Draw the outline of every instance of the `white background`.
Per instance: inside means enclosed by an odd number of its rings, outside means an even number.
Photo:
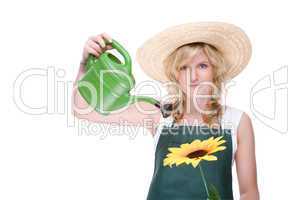
[[[248,67],[235,79],[236,85],[228,92],[227,103],[248,113],[252,119],[256,137],[256,148],[259,184],[261,199],[268,200],[298,199],[300,172],[300,133],[298,111],[300,111],[296,80],[300,71],[300,38],[301,34],[298,5],[288,1],[159,1],[74,1],[13,1],[1,2],[0,10],[1,30],[0,44],[1,52],[1,98],[0,179],[0,199],[10,200],[25,199],[37,200],[44,199],[70,199],[74,200],[89,199],[145,199],[153,171],[153,143],[151,135],[142,129],[136,137],[132,138],[126,132],[120,132],[121,135],[106,135],[106,130],[93,135],[78,135],[78,121],[73,121],[67,110],[69,100],[68,91],[63,88],[58,89],[58,102],[54,104],[54,96],[50,96],[48,108],[67,108],[62,115],[55,110],[51,113],[40,115],[30,115],[23,112],[14,104],[13,93],[14,80],[24,71],[33,68],[46,69],[51,66],[58,70],[65,70],[65,76],[55,78],[66,86],[72,81],[77,73],[83,45],[89,36],[106,32],[125,46],[134,59],[135,51],[147,38],[169,26],[192,21],[223,21],[238,25],[249,35],[253,46],[253,55]],[[275,108],[282,108],[290,114],[288,120],[282,112],[275,118],[263,123],[252,110],[250,97],[251,89],[257,82],[283,66],[288,66],[289,101],[285,102],[286,96],[274,99],[273,93],[278,86],[265,91],[256,101],[256,106],[263,113],[272,114]],[[46,105],[47,95],[45,78],[25,80],[22,96],[25,102],[33,107]],[[136,81],[151,80],[141,70],[134,60],[133,71]],[[289,120],[289,130],[284,134],[273,129],[286,129],[287,124]],[[237,198],[237,184],[235,184],[235,193]],[[289,111],[286,103],[290,105]],[[288,83],[282,87],[288,87]]]

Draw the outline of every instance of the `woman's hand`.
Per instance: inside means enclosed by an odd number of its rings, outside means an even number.
[[[106,33],[101,33],[101,34],[94,36],[89,37],[89,38],[86,42],[83,49],[83,53],[82,57],[81,64],[85,64],[90,53],[91,54],[95,56],[98,57],[104,52],[107,50],[113,49],[111,48],[113,47],[109,44],[112,43],[112,38]]]

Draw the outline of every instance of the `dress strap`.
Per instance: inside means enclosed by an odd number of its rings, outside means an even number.
[[[237,148],[237,143],[238,145],[237,138],[237,130],[240,123],[241,118],[244,112],[244,111],[241,110],[237,108],[229,106],[226,106],[226,109],[224,115],[223,114],[222,124],[225,130],[226,129],[230,129],[231,131],[232,142],[233,156],[232,165],[234,162],[235,155]]]

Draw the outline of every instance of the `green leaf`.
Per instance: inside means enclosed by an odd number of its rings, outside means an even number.
[[[218,191],[214,185],[210,184],[209,188],[208,189],[209,195],[208,199],[211,200],[221,200],[220,196]]]

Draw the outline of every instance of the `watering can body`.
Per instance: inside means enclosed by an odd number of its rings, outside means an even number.
[[[135,80],[132,74],[131,65],[131,59],[128,53],[117,41],[113,40],[111,45],[115,49],[123,56],[124,61],[123,63],[114,55],[108,51],[101,54],[98,58],[93,55],[89,54],[85,67],[85,73],[81,79],[77,81],[77,86],[78,90],[81,95],[89,105],[93,107],[96,111],[103,115],[107,115],[113,111],[121,109],[126,106],[138,101],[143,101],[159,106],[160,102],[151,97],[138,96],[134,96],[130,95],[130,90],[135,86]]]

